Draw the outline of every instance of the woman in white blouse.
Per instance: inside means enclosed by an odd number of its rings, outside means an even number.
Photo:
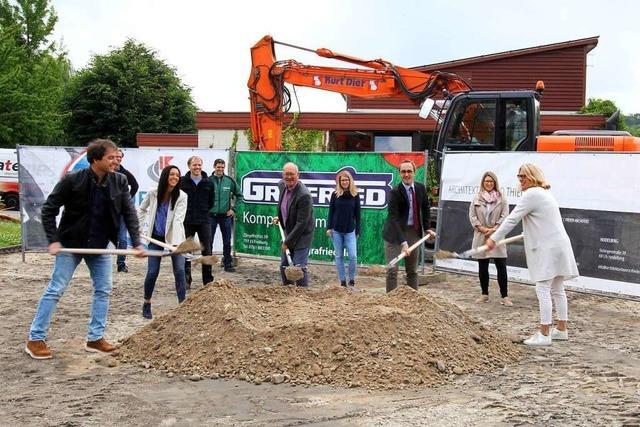
[[[474,231],[472,246],[474,248],[484,245],[487,238],[493,234],[509,213],[509,206],[505,196],[500,192],[497,176],[492,171],[487,171],[482,175],[479,190],[469,208],[469,219]],[[474,256],[478,261],[478,271],[481,293],[476,303],[489,302],[489,263],[492,258],[496,267],[498,282],[502,299],[501,304],[507,306],[513,306],[512,302],[508,296],[507,255],[506,246],[500,246],[491,251],[483,252]]]
[[[558,204],[549,190],[550,186],[546,181],[541,170],[533,164],[524,164],[520,168],[517,176],[524,196],[495,232],[487,241],[489,248],[495,247],[495,241],[501,240],[522,220],[523,226],[525,252],[531,280],[536,283],[536,293],[539,301],[540,321],[539,331],[530,338],[524,341],[526,345],[537,346],[550,345],[553,340],[568,340],[567,324],[568,318],[567,298],[564,289],[564,281],[574,278],[579,275],[570,240],[564,228]],[[552,300],[555,305],[557,322],[556,326],[552,328]]]
[[[187,195],[179,189],[178,184],[181,175],[179,169],[173,165],[168,165],[162,170],[157,188],[149,190],[139,208],[138,215],[142,235],[150,236],[157,240],[173,245],[178,245],[185,240],[185,232],[183,223],[185,218],[187,206]],[[160,269],[161,257],[148,257],[148,268],[144,283],[143,317],[152,319],[151,304],[152,296]],[[178,302],[181,303],[186,297],[185,285],[185,261],[183,255],[171,255],[173,271]],[[149,250],[164,250],[160,246],[149,242]]]

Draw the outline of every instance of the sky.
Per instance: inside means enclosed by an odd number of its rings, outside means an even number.
[[[59,19],[53,36],[66,50],[76,71],[87,67],[94,55],[103,55],[132,38],[155,50],[159,58],[175,68],[183,83],[191,88],[194,101],[200,111],[249,111],[247,84],[250,68],[250,48],[267,33],[276,40],[313,49],[324,47],[334,51],[365,59],[383,58],[399,66],[410,67],[596,36],[600,36],[598,46],[587,55],[587,97],[612,99],[625,114],[640,113],[640,2],[619,0],[599,1],[589,0],[521,1],[427,0],[327,0],[311,2],[304,0],[245,1],[165,0],[52,0]],[[334,112],[346,111],[346,104],[340,95],[315,89],[298,88],[299,111]],[[277,45],[276,50],[277,59],[294,59],[304,64],[347,67],[351,65],[318,57],[314,54]]]

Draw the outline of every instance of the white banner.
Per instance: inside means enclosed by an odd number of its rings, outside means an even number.
[[[460,253],[471,248],[473,231],[468,218],[469,204],[478,190],[482,174],[488,170],[495,172],[498,178],[501,191],[507,198],[511,208],[520,201],[521,193],[516,175],[519,167],[524,163],[533,163],[541,167],[559,204],[565,227],[570,238],[581,276],[567,283],[571,288],[636,296],[640,296],[640,184],[640,154],[596,153],[467,153],[455,152],[445,155],[441,177],[438,249]],[[522,242],[508,246],[508,272],[510,280],[530,282]],[[477,262],[472,260],[442,259],[435,261],[436,269],[470,272],[478,272]],[[521,229],[519,225],[510,235],[520,234]],[[491,273],[495,274],[495,266],[491,265]]]
[[[18,146],[18,153],[20,161],[19,179],[21,186],[21,197],[22,237],[25,250],[46,248],[47,244],[40,220],[41,207],[44,202],[58,181],[69,172],[88,167],[86,156],[86,147],[50,147]],[[195,154],[203,159],[203,170],[211,175],[215,159],[221,158],[229,165],[229,150],[195,149],[155,148],[143,149],[123,148],[124,158],[121,164],[134,175],[140,187],[134,198],[134,203],[138,206],[149,189],[157,188],[159,177],[163,168],[170,164],[177,166],[183,175],[188,172],[187,159]],[[219,231],[214,244],[214,250],[223,250]]]

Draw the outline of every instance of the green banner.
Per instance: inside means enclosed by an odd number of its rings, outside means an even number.
[[[358,239],[358,264],[385,264],[382,234],[383,223],[386,218],[389,193],[393,185],[400,182],[398,167],[399,161],[410,158],[418,165],[416,181],[425,182],[425,153],[403,153],[339,152],[313,153],[281,152],[237,152],[236,157],[236,178],[242,189],[245,202],[237,207],[234,240],[236,252],[249,254],[280,257],[280,245],[281,239],[278,228],[272,222],[272,218],[277,215],[279,194],[277,183],[282,179],[281,169],[286,162],[295,162],[300,169],[300,179],[309,189],[313,198],[316,229],[310,253],[310,259],[322,261],[333,261],[334,250],[331,239],[325,235],[330,197],[335,188],[335,175],[344,168],[351,173],[360,192],[361,204],[361,233]]]

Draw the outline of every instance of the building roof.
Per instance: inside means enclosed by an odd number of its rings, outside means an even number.
[[[428,71],[439,70],[473,64],[482,62],[486,62],[508,58],[512,58],[524,55],[528,55],[569,48],[585,46],[585,54],[589,52],[598,45],[599,36],[594,36],[586,38],[525,48],[478,56],[455,60],[414,67],[412,68],[422,71]]]

